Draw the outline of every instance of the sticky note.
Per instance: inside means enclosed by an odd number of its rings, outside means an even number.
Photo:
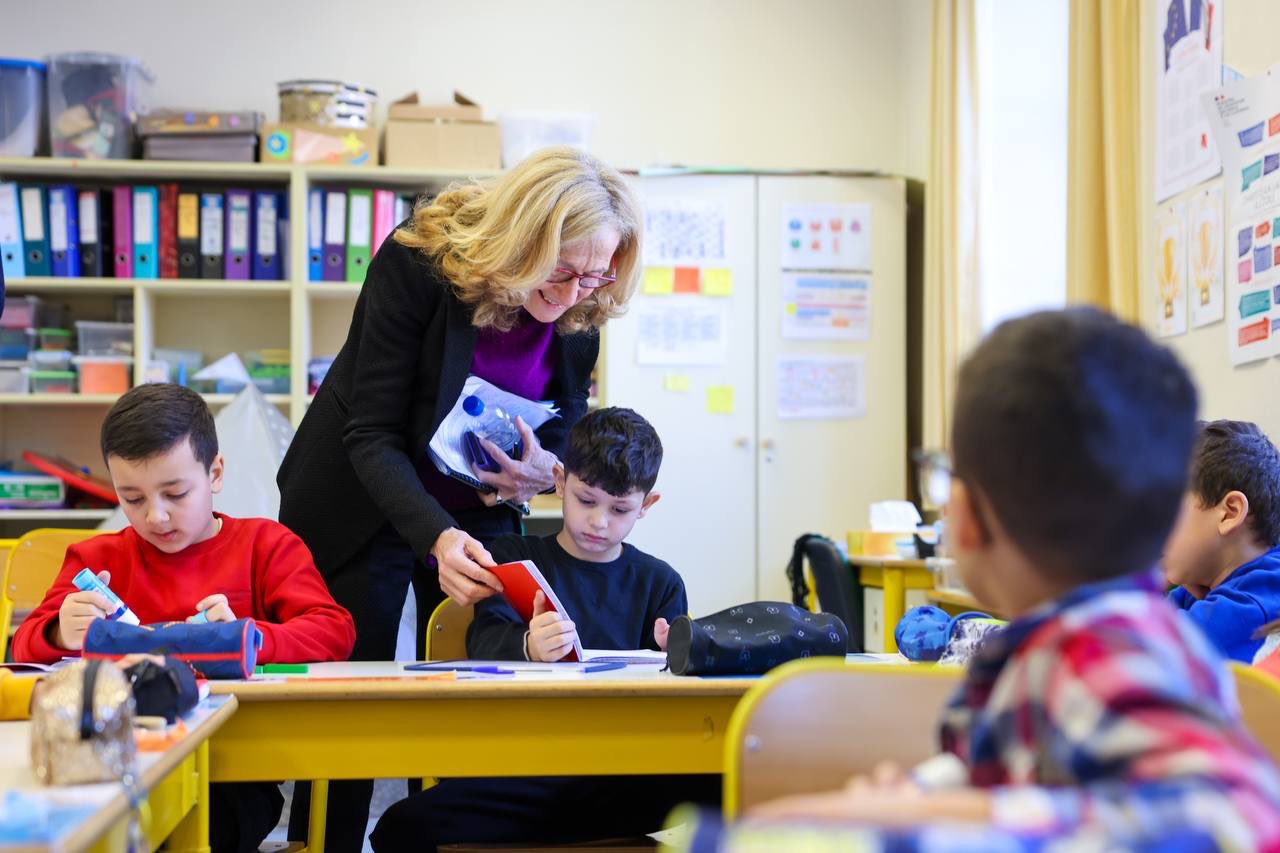
[[[675,267],[674,272],[674,293],[689,293],[696,294],[700,292],[699,269],[695,267]]]
[[[675,282],[675,269],[668,267],[645,267],[642,285],[642,292],[647,295],[665,295],[673,293]]]
[[[691,388],[691,379],[688,375],[669,373],[664,378],[664,389],[670,392],[687,393]]]
[[[730,386],[709,386],[706,391],[706,404],[708,413],[715,414],[732,414],[734,410],[734,388]]]
[[[703,269],[702,293],[708,296],[730,296],[733,292],[733,284],[732,271],[724,268]]]

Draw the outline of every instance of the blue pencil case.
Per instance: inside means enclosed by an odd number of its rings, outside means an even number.
[[[117,659],[129,654],[144,653],[169,656],[185,661],[203,677],[210,679],[245,679],[252,675],[263,636],[252,618],[243,618],[235,621],[197,624],[174,622],[135,626],[116,620],[97,619],[90,623],[83,645],[84,658]]]

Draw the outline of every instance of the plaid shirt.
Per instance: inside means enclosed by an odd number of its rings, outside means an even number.
[[[1234,686],[1224,663],[1200,630],[1164,600],[1159,576],[1145,573],[1079,588],[1017,620],[990,637],[971,661],[965,681],[942,715],[942,745],[970,766],[970,783],[991,793],[993,819],[990,826],[923,827],[907,832],[749,822],[723,828],[710,814],[698,821],[689,845],[692,850],[838,849],[879,850],[1123,849],[1280,851],[1280,775],[1240,724]]]
[[[1154,572],[1083,586],[1017,620],[989,640],[970,662],[966,680],[943,714],[942,745],[969,765],[971,784],[991,791],[995,827],[1040,837],[1097,829],[1115,837],[1154,836],[1178,825],[1207,832],[1227,848],[1280,850],[1280,776],[1241,725],[1233,683],[1224,663],[1204,634],[1165,600],[1160,576]]]

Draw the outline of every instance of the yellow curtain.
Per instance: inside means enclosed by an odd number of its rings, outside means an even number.
[[[923,440],[929,448],[949,445],[949,427],[959,361],[977,338],[980,327],[978,295],[979,258],[978,251],[978,178],[976,0],[934,0],[932,31],[931,139],[926,201],[925,238]]]
[[[1067,298],[1070,303],[1092,303],[1134,323],[1139,319],[1139,212],[1146,209],[1139,202],[1140,64],[1141,0],[1070,0],[1068,168]]]

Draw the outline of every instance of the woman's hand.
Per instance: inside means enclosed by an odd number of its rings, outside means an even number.
[[[502,590],[502,585],[497,576],[486,570],[496,564],[492,557],[479,541],[458,528],[449,528],[440,534],[431,550],[438,566],[440,586],[443,592],[461,606],[469,606]]]
[[[523,419],[517,416],[515,423],[521,436],[524,452],[519,460],[513,459],[487,439],[480,438],[481,446],[500,467],[499,471],[491,472],[473,468],[475,475],[480,481],[497,489],[496,498],[492,501],[504,500],[522,503],[536,495],[549,490],[555,485],[554,469],[560,462],[554,454],[542,448],[534,432]],[[486,504],[493,505],[487,499]]]

